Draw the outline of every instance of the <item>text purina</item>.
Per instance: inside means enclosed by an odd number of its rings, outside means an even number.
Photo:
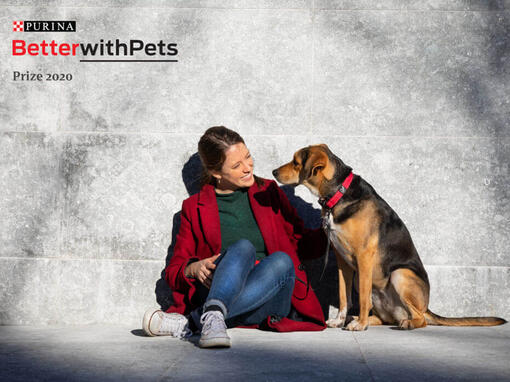
[[[24,21],[24,31],[27,32],[76,32],[76,21]]]

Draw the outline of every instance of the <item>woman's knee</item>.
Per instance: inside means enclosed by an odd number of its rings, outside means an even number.
[[[289,255],[284,252],[279,251],[272,254],[271,253],[271,257],[274,263],[272,267],[280,274],[287,274],[291,277],[295,277],[295,273],[294,266],[293,262]]]
[[[256,255],[256,250],[252,243],[247,239],[241,239],[236,242],[230,245],[227,249],[227,253],[235,253],[235,257],[239,259],[242,258],[246,258],[253,259],[254,263]]]

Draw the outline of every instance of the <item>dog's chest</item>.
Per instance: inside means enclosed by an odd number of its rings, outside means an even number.
[[[335,224],[333,220],[333,216],[329,215],[329,224],[330,228],[329,233],[329,240],[336,250],[337,253],[341,255],[344,260],[352,267],[355,268],[355,263],[353,257],[352,250],[349,245],[345,238],[340,225]]]

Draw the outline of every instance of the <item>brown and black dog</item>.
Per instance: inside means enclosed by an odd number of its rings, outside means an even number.
[[[339,281],[339,311],[337,317],[327,321],[329,327],[343,327],[351,304],[351,291],[354,271],[356,271],[356,285],[359,292],[360,315],[347,324],[346,329],[355,331],[366,330],[369,325],[396,324],[403,329],[421,328],[427,325],[468,326],[491,326],[506,323],[504,319],[493,317],[480,317],[446,318],[437,315],[428,310],[430,282],[407,228],[399,217],[387,203],[377,194],[373,187],[358,175],[354,175],[350,184],[337,204],[330,209],[329,217],[331,229],[329,238],[334,248],[337,260]],[[303,184],[324,201],[332,197],[353,170],[330,151],[326,144],[304,147],[296,152],[292,161],[274,170],[273,174],[280,183],[294,185]],[[325,216],[329,208],[323,207],[321,215]],[[374,315],[369,317],[369,312],[372,308]]]

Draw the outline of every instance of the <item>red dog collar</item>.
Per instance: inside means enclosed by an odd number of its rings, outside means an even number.
[[[327,200],[323,198],[319,199],[319,204],[323,207],[327,207],[325,208],[331,209],[336,205],[346,192],[350,185],[352,181],[353,177],[353,173],[351,171],[350,173],[342,183],[341,185],[334,195],[328,200]]]

